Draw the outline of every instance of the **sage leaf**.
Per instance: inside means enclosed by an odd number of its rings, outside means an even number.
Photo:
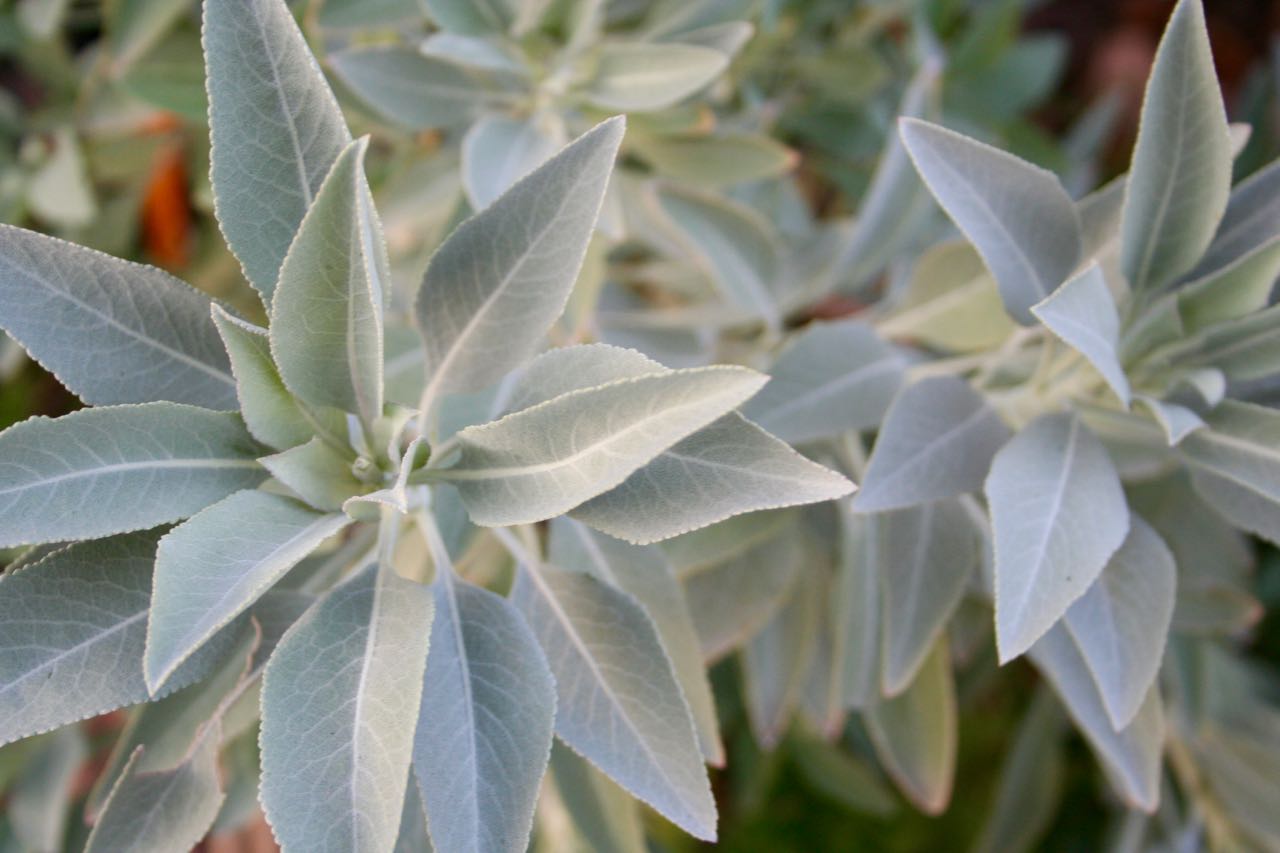
[[[370,564],[330,591],[292,626],[267,664],[262,687],[262,772],[260,801],[282,848],[315,851],[379,851],[392,849],[398,833],[421,696],[433,610],[430,589],[398,577],[389,567]]]
[[[306,443],[258,460],[277,481],[288,488],[309,505],[319,510],[335,512],[341,510],[348,499],[369,489],[369,485],[357,479],[353,471],[354,454],[342,452],[317,436]]]
[[[338,78],[378,116],[391,124],[413,130],[420,130],[460,124],[473,117],[477,110],[486,107],[510,106],[515,94],[489,84],[501,82],[457,64],[399,45],[378,45],[335,52],[328,60]]]
[[[980,558],[979,538],[965,508],[953,500],[945,500],[876,515],[870,521],[874,541],[875,571],[883,598],[881,654],[882,658],[881,689],[884,696],[895,697],[910,685],[961,599]]]
[[[857,320],[812,325],[794,339],[771,366],[769,383],[742,410],[742,414],[769,432],[792,444],[836,436],[846,431],[866,429],[879,424],[902,381],[905,366],[900,356],[884,343],[869,326]]]
[[[879,574],[875,546],[874,516],[855,514],[845,501],[837,504],[839,530],[836,577],[831,608],[833,631],[839,651],[841,700],[844,707],[866,709],[879,700],[882,665],[882,581]]]
[[[1194,487],[1213,508],[1233,523],[1274,543],[1280,543],[1280,452],[1280,414],[1273,409],[1248,403],[1227,400],[1206,416],[1207,429],[1199,430],[1184,439],[1178,448],[1190,464]]]
[[[584,92],[585,98],[595,106],[618,111],[641,112],[661,109],[677,103],[710,83],[726,68],[729,59],[718,50],[689,44],[673,43],[618,42],[604,44],[599,52],[594,76]]]
[[[1098,690],[1114,729],[1121,730],[1134,719],[1155,679],[1162,659],[1174,607],[1177,572],[1172,553],[1153,529],[1137,516],[1132,517],[1128,536],[1093,585],[1068,609],[1063,621],[1097,684]]]
[[[1031,312],[1057,336],[1083,355],[1102,376],[1116,396],[1127,406],[1131,397],[1130,385],[1121,363],[1119,351],[1120,320],[1118,311],[1101,268],[1096,261],[1068,280],[1043,301],[1032,307]]]
[[[1164,735],[1163,713],[1158,690],[1149,688],[1135,718],[1119,732],[1114,728],[1085,659],[1065,626],[1055,625],[1037,641],[1030,651],[1030,656],[1063,702],[1074,721],[1093,749],[1117,792],[1129,806],[1150,812],[1155,809],[1159,797],[1161,760]]]
[[[1069,606],[1092,584],[1124,540],[1129,527],[1129,512],[1117,473],[1102,443],[1073,414],[1042,415],[1014,437],[995,457],[985,487],[994,531],[997,646],[1002,664],[1023,653],[1063,615]]]
[[[1185,331],[1192,334],[1211,328],[1215,324],[1243,318],[1266,307],[1280,271],[1280,234],[1276,239],[1202,277],[1180,286],[1176,293],[1179,312]]]
[[[0,546],[94,538],[150,527],[184,518],[240,489],[256,487],[266,474],[253,458],[260,453],[237,415],[168,402],[80,410],[57,419],[33,418],[12,426],[0,435],[0,509]]]
[[[339,532],[350,521],[345,516],[319,513],[289,498],[264,492],[247,490],[236,493],[194,515],[161,538],[156,560],[144,666],[149,687],[155,692],[181,664],[228,623],[251,606],[272,585],[327,538]]]
[[[1280,209],[1280,161],[1275,161],[1243,181],[1232,190],[1212,241],[1195,267],[1186,277],[1189,281],[1203,279],[1227,268],[1271,245],[1280,237],[1280,229],[1276,224]]]
[[[555,678],[558,700],[555,727],[558,736],[633,794],[696,838],[714,840],[716,811],[688,707],[652,622],[632,597],[588,575],[563,572],[544,566],[534,570],[521,566],[513,586],[512,601],[521,610],[545,652]]]
[[[477,390],[493,383],[530,356],[565,305],[583,262],[625,124],[619,118],[604,122],[574,142],[454,232],[433,256],[416,297],[415,311],[424,342],[429,381],[424,396],[424,413],[439,395],[466,390]]]
[[[557,740],[553,745],[550,764],[555,787],[576,828],[591,850],[610,851],[614,853],[644,853],[648,850],[638,802],[587,761]]]
[[[873,512],[906,507],[981,489],[992,459],[1011,434],[997,413],[966,383],[953,377],[930,377],[905,387],[895,398],[884,419],[853,506],[859,512]]]
[[[643,545],[705,526],[742,513],[825,500],[844,495],[853,487],[843,477],[815,464],[737,414],[730,413],[675,444],[616,487],[573,509],[572,516],[614,537]],[[669,372],[667,368],[637,352],[602,344],[561,347],[538,356],[526,369],[511,394],[509,409],[516,412],[564,393],[623,378]]]
[[[144,853],[156,850],[181,850],[193,847],[204,837],[217,816],[225,796],[219,780],[217,722],[211,724],[214,733],[203,734],[193,746],[192,752],[174,767],[161,770],[141,771],[137,765],[146,747],[137,748],[110,792],[86,845],[86,853]]]
[[[1134,399],[1135,406],[1140,407],[1148,411],[1164,433],[1168,446],[1175,447],[1188,435],[1194,431],[1205,427],[1205,423],[1195,411],[1179,404],[1156,399],[1146,395],[1137,395]]]
[[[212,146],[211,175],[218,222],[247,277],[269,306],[283,259],[327,172],[351,139],[339,107],[284,0],[248,0],[242,3],[205,3],[203,33]]]
[[[468,200],[474,209],[479,210],[488,206],[520,179],[541,165],[565,145],[565,131],[562,120],[555,114],[536,114],[526,119],[519,120],[497,115],[484,116],[471,125],[462,142],[462,181]]]
[[[765,378],[747,369],[727,366],[689,369],[640,376],[565,394],[531,408],[487,424],[469,427],[457,434],[462,456],[455,467],[441,470],[440,475],[456,485],[474,523],[493,526],[535,522],[558,515],[623,482],[634,471],[672,445],[742,403],[762,385]]]
[[[222,409],[236,409],[235,384],[226,355],[209,320],[211,298],[157,268],[131,263],[54,238],[6,225],[0,225],[0,284],[5,296],[0,302],[0,327],[23,345],[30,355],[84,402],[99,405],[169,401]]]
[[[667,186],[657,193],[656,200],[669,223],[670,235],[685,251],[726,301],[743,311],[746,316],[760,318],[770,325],[777,325],[779,318],[777,299],[771,288],[777,273],[779,247],[769,225],[751,210],[712,194]]]
[[[551,521],[549,560],[559,568],[589,574],[632,595],[651,619],[689,706],[703,756],[711,765],[722,766],[725,759],[714,702],[703,661],[701,646],[682,590],[672,567],[661,550],[655,547],[633,545],[594,531],[574,520],[562,517]]]
[[[246,668],[251,658],[261,658],[266,651],[261,642],[266,631],[251,624],[242,624],[237,630],[235,644],[209,675],[200,681],[141,707],[131,717],[112,747],[106,763],[89,795],[85,808],[86,814],[93,819],[100,813],[107,797],[129,764],[135,773],[168,770],[182,762],[206,725],[222,710],[223,703],[246,676]],[[145,747],[138,757],[133,756],[139,747]],[[255,620],[264,614],[259,609],[254,615]]]
[[[527,848],[537,795],[551,749],[556,692],[550,670],[534,636],[512,604],[500,596],[456,579],[449,567],[439,567],[434,587],[435,617],[415,740],[413,765],[422,794],[434,846],[441,850],[520,853]]]
[[[337,411],[309,410],[301,405],[286,388],[272,358],[268,331],[239,319],[218,306],[213,306],[213,320],[229,355],[241,414],[250,433],[263,444],[279,449],[291,448],[309,441],[318,432],[345,435],[345,418]]]
[[[6,743],[151,698],[143,674],[142,663],[158,531],[148,531],[71,545],[35,564],[0,578],[0,735],[0,743]],[[167,684],[175,690],[204,676],[228,650],[227,632],[196,655]]]
[[[301,224],[282,264],[272,305],[270,331],[271,350],[285,385],[307,403],[358,413],[369,423],[382,414],[383,329],[382,314],[383,293],[390,287],[389,261],[382,230],[364,174],[364,158],[369,138],[365,137],[348,145],[334,162]]]
[[[954,779],[957,747],[957,711],[954,681],[946,641],[940,641],[928,656],[915,679],[901,695],[874,705],[863,714],[873,747],[891,777],[905,796],[922,811],[931,815],[940,814],[950,801]]]
[[[775,749],[787,730],[799,702],[815,652],[818,634],[821,587],[813,577],[802,576],[792,586],[788,597],[763,627],[744,644],[741,657],[747,715],[756,739],[765,750]]]
[[[644,545],[748,512],[826,501],[846,495],[855,488],[846,478],[807,459],[773,436],[736,413],[728,414],[677,443],[631,475],[621,485],[572,509],[571,516],[617,538]]]
[[[1030,308],[1053,292],[1074,269],[1082,253],[1081,225],[1073,203],[1055,175],[1007,153],[919,119],[901,118],[900,133],[909,154],[934,197],[978,251],[995,278],[1008,313],[1023,326],[1035,322]]]
[[[1134,291],[1158,289],[1189,270],[1200,258],[1212,240],[1228,201],[1232,168],[1231,145],[1224,105],[1215,73],[1201,0],[1179,0],[1159,45],[1144,99],[1124,201],[1120,266]]]
[[[783,605],[802,568],[804,550],[788,536],[775,536],[723,561],[683,574],[681,578],[686,600],[697,631],[705,661],[714,662],[747,642],[768,624]]]
[[[7,792],[7,811],[12,832],[23,850],[50,851],[64,849],[66,830],[71,809],[71,795],[76,776],[90,755],[83,729],[73,725],[64,727],[39,738],[32,744],[35,748],[26,759],[26,769]]]

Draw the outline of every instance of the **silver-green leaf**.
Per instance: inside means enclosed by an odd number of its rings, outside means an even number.
[[[260,452],[237,415],[168,402],[80,410],[53,420],[44,417],[30,419],[0,432],[0,546],[94,538],[150,527],[184,518],[240,489],[255,487],[266,474],[254,459]]]
[[[1035,321],[1030,308],[1053,292],[1075,268],[1082,251],[1081,227],[1075,206],[1055,175],[1005,152],[919,119],[900,119],[900,134],[921,176],[937,200],[973,244],[996,279],[1005,307],[1014,319],[1027,326]]]
[[[343,515],[319,513],[287,497],[246,489],[208,507],[162,537],[157,554],[144,666],[149,686],[155,691],[200,647],[247,608],[288,571],[326,539],[336,534],[350,521]]]
[[[1001,662],[1011,660],[1026,651],[1096,579],[1127,535],[1130,517],[1119,478],[1104,446],[1075,415],[1063,414],[1043,415],[1015,436],[995,457],[985,488],[994,530],[997,645]]]
[[[1160,288],[1195,265],[1211,242],[1228,201],[1232,167],[1231,144],[1224,105],[1216,75],[1201,0],[1181,0],[1175,8],[1158,49],[1145,94],[1124,203],[1121,246],[1121,270],[1135,291]]]
[[[88,404],[99,405],[168,401],[222,409],[236,409],[235,380],[209,317],[211,298],[157,268],[131,263],[48,236],[0,224],[0,327],[23,345],[33,358]]]
[[[733,409],[758,390],[765,378],[744,368],[727,366],[679,370],[639,376],[565,394],[490,423],[466,428],[457,435],[462,453],[458,464],[439,473],[456,485],[474,522],[488,527],[533,522],[556,516],[622,483],[637,469],[680,440]]]
[[[330,166],[351,140],[339,107],[284,0],[247,0],[238,3],[212,2],[204,3],[204,44],[212,144],[211,177],[219,225],[248,278],[269,306],[282,261]]]
[[[1084,356],[1103,377],[1111,389],[1125,405],[1129,405],[1131,394],[1130,385],[1121,363],[1119,347],[1120,319],[1116,305],[1100,265],[1096,261],[1071,278],[1044,300],[1031,308],[1032,313],[1056,335]]]
[[[541,648],[518,612],[508,600],[453,576],[451,567],[439,567],[435,588],[435,618],[414,747],[414,771],[422,792],[432,839],[437,849],[473,853],[521,853],[527,848],[539,785],[546,769],[552,741],[556,689]]]
[[[1138,713],[1160,666],[1173,613],[1177,572],[1172,554],[1156,532],[1139,517],[1132,516],[1128,536],[1093,585],[1068,610],[1063,620],[1095,680],[1102,700],[1112,724],[1117,731],[1128,725]]]
[[[741,410],[745,416],[784,441],[798,443],[831,437],[852,429],[866,429],[879,424],[902,381],[905,366],[901,357],[875,334],[871,327],[859,321],[813,324],[792,341],[770,368],[770,382]]]
[[[383,297],[390,288],[389,262],[382,230],[364,174],[364,157],[369,138],[365,137],[348,145],[337,159],[316,194],[281,265],[272,306],[270,330],[271,350],[285,385],[300,398],[312,404],[358,413],[369,423],[382,414],[383,390]]]
[[[416,298],[415,311],[424,342],[429,381],[424,396],[424,412],[439,395],[465,390],[474,391],[491,384],[532,355],[548,329],[563,310],[583,262],[624,128],[624,120],[616,117],[589,131],[500,197],[494,204],[459,227],[434,254]]]
[[[558,703],[555,727],[560,738],[611,776],[616,782],[696,838],[715,839],[716,810],[687,704],[652,622],[631,596],[607,585],[592,576],[543,567],[519,569],[511,598],[526,618],[545,651],[555,677]]]
[[[1009,429],[979,393],[955,377],[930,377],[904,388],[894,400],[882,424],[853,506],[859,512],[875,512],[909,506],[980,490],[996,451],[1009,439]]]
[[[290,629],[267,664],[262,689],[262,761],[261,802],[277,840],[285,850],[361,853],[391,850],[398,833],[420,703],[433,611],[430,589],[399,577],[389,568],[370,563],[319,601]]]

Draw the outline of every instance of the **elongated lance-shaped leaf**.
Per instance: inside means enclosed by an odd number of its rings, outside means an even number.
[[[550,766],[555,791],[572,821],[573,827],[591,849],[616,853],[644,853],[648,850],[638,802],[585,759],[558,740],[553,744]]]
[[[880,430],[853,506],[856,511],[872,512],[905,507],[980,490],[995,454],[1010,436],[1009,430],[980,394],[955,377],[928,377],[903,389],[894,400]]]
[[[900,134],[916,167],[936,199],[978,251],[996,280],[1007,311],[1015,320],[1027,326],[1035,321],[1029,309],[1055,290],[1076,266],[1081,254],[1081,227],[1074,205],[1055,175],[1005,152],[925,121],[908,118],[900,120]]]
[[[886,141],[874,175],[860,206],[854,230],[847,245],[841,251],[832,267],[834,275],[855,285],[881,269],[914,233],[912,226],[917,223],[928,199],[912,166],[900,136],[891,134]],[[930,58],[921,65],[903,96],[897,114],[903,116],[933,118],[938,110],[941,62]]]
[[[858,321],[814,324],[801,333],[779,356],[770,369],[770,383],[743,408],[743,415],[788,443],[798,443],[831,437],[851,429],[866,429],[879,424],[903,379],[904,365],[901,357],[877,336],[870,326]]]
[[[423,397],[423,414],[440,395],[463,390],[477,390],[493,383],[531,356],[565,306],[583,261],[625,125],[623,118],[614,118],[588,132],[506,192],[489,207],[460,226],[434,254],[415,300],[415,312],[425,344],[428,384]]]
[[[0,578],[0,744],[150,699],[142,667],[153,568],[159,531],[149,531],[71,545],[35,564]],[[183,666],[166,687],[176,689],[203,677],[227,651],[236,629],[232,627]]]
[[[384,851],[392,848],[398,833],[419,710],[433,611],[430,589],[398,577],[390,567],[369,564],[321,599],[290,629],[267,664],[262,689],[262,759],[261,802],[277,840],[286,851]]]
[[[647,544],[711,524],[742,513],[830,499],[847,493],[853,486],[842,477],[812,462],[733,412],[674,445],[626,479],[621,485],[573,509],[572,516],[611,535],[634,543]],[[637,351],[597,344],[552,349],[532,361],[511,393],[510,411],[518,411],[567,392],[623,378],[670,371]]]
[[[556,113],[537,113],[527,118],[515,119],[499,114],[486,115],[474,123],[467,132],[462,144],[462,181],[469,203],[477,210],[487,207],[521,178],[543,163],[564,146],[567,139],[563,121]]]
[[[596,105],[608,109],[626,111],[647,111],[659,109],[672,105],[710,83],[728,65],[728,59],[721,51],[697,45],[678,43],[616,42],[603,44],[598,59],[594,78],[587,86],[583,96]]]
[[[527,847],[540,782],[546,770],[552,737],[556,693],[550,670],[535,637],[513,605],[504,598],[455,578],[447,565],[437,567],[434,624],[414,748],[414,771],[422,792],[432,839],[437,849],[474,853],[521,853]]]
[[[383,295],[390,285],[390,269],[382,230],[364,174],[363,161],[369,138],[365,137],[350,144],[336,160],[315,197],[282,264],[273,302],[270,329],[271,350],[285,385],[300,398],[315,405],[328,406],[360,414],[368,424],[382,413],[383,327],[382,313]]]
[[[872,516],[875,566],[883,597],[881,691],[886,696],[897,696],[912,682],[945,625],[960,602],[981,554],[977,532],[964,507],[956,500],[945,500]]]
[[[255,487],[266,474],[253,458],[261,453],[237,415],[170,403],[148,403],[77,411],[57,419],[33,418],[0,432],[0,546],[94,538],[141,529],[184,518],[240,489]]]
[[[1228,202],[1232,167],[1231,144],[1223,100],[1216,77],[1201,0],[1180,0],[1173,12],[1159,46],[1145,94],[1124,203],[1120,266],[1134,291],[1160,288],[1195,265],[1210,243]]]
[[[318,513],[290,498],[259,491],[241,491],[209,507],[172,530],[161,541],[157,554],[144,669],[153,692],[167,681],[177,668],[225,625],[247,609],[285,573],[329,537],[339,532],[350,520],[344,515]]]
[[[882,627],[882,585],[875,556],[876,534],[873,518],[854,513],[846,502],[838,502],[837,507],[839,525],[838,560],[831,609],[834,642],[838,651],[840,668],[838,676],[841,688],[841,703],[846,708],[866,709],[879,700],[880,690]]]
[[[1138,394],[1134,398],[1134,406],[1136,410],[1146,410],[1164,432],[1168,446],[1175,447],[1191,432],[1205,427],[1205,423],[1195,411],[1180,404],[1164,401],[1145,395]]]
[[[629,476],[621,485],[571,510],[571,516],[617,538],[640,544],[655,542],[744,513],[832,500],[850,493],[855,487],[845,477],[806,458],[780,440],[736,413],[729,413],[669,448],[661,455]]]
[[[211,2],[204,4],[203,44],[206,64],[211,138],[211,177],[218,223],[251,282],[270,306],[281,263],[327,172],[351,139],[335,99],[284,0],[246,0],[242,2]]]
[[[281,450],[303,444],[322,430],[334,435],[345,436],[345,417],[335,410],[310,410],[302,406],[286,387],[272,358],[268,331],[235,317],[216,304],[212,307],[213,320],[229,355],[242,417],[251,434],[262,443]]]
[[[620,484],[632,473],[672,445],[736,407],[758,390],[766,378],[745,368],[725,366],[690,369],[640,376],[565,394],[488,424],[469,427],[456,435],[462,451],[459,464],[440,473],[456,485],[474,523],[489,526],[536,522],[558,515]]]
[[[193,751],[173,768],[141,772],[137,764],[146,751],[141,746],[136,749],[110,792],[86,845],[86,853],[145,853],[149,851],[189,849],[203,838],[216,818],[225,796],[219,779],[217,722],[211,722],[212,731],[203,734],[193,746]]]
[[[985,486],[994,532],[997,647],[1002,664],[1026,651],[1096,579],[1129,532],[1129,514],[1119,478],[1104,446],[1076,416],[1063,414],[1041,416],[1013,438],[996,456]]]
[[[1186,281],[1197,281],[1218,273],[1274,243],[1280,235],[1280,159],[1244,180],[1232,190],[1220,223],[1211,243],[1197,264],[1186,276]]]
[[[704,759],[716,766],[724,764],[724,750],[721,743],[714,702],[704,666],[700,643],[684,595],[670,563],[658,547],[633,545],[594,531],[570,518],[558,518],[551,522],[549,558],[557,567],[592,575],[631,594],[642,606],[653,622],[690,708]]]
[[[555,727],[558,736],[632,793],[689,833],[706,841],[715,839],[716,811],[688,707],[652,622],[632,597],[588,575],[564,572],[544,566],[533,569],[520,567],[511,595],[542,645],[555,677],[558,700]]]
[[[864,719],[875,751],[898,787],[915,805],[927,814],[940,814],[950,801],[954,780],[957,743],[957,713],[954,678],[951,671],[950,658],[945,640],[939,640],[912,683],[900,696],[877,703],[865,712]]]
[[[1159,669],[1173,613],[1177,579],[1174,557],[1157,533],[1139,517],[1131,516],[1129,534],[1093,585],[1068,610],[1063,621],[1092,674],[1113,727],[1118,731],[1128,725],[1138,713]]]
[[[246,676],[252,657],[262,657],[262,628],[251,622],[239,624],[235,644],[209,675],[197,683],[144,705],[135,712],[113,745],[105,766],[100,772],[85,804],[85,813],[91,821],[100,813],[106,798],[124,771],[126,764],[132,763],[134,772],[158,771],[174,767],[187,755],[205,725],[222,710],[224,703]],[[134,754],[139,746],[146,747],[141,756],[135,759]]]
[[[1205,418],[1208,428],[1191,433],[1179,446],[1183,456],[1191,463],[1193,482],[1197,491],[1220,513],[1236,525],[1276,543],[1280,543],[1280,414],[1271,408],[1235,401],[1225,401]]]
[[[51,237],[0,224],[0,327],[23,345],[32,357],[87,403],[95,405],[171,401],[228,410],[236,408],[235,387],[228,360],[208,319],[211,298],[157,268],[131,263]]]
[[[1065,626],[1056,624],[1030,649],[1030,657],[1063,701],[1076,725],[1089,742],[1113,786],[1128,805],[1149,812],[1154,811],[1159,800],[1160,772],[1164,734],[1163,710],[1158,690],[1154,686],[1148,690],[1136,717],[1119,732],[1114,728],[1085,659]]]
[[[74,782],[90,752],[83,728],[72,724],[31,741],[32,749],[24,757],[25,769],[6,791],[9,826],[21,849],[37,851],[63,850]]]
[[[412,130],[464,125],[478,114],[510,107],[518,95],[517,87],[524,81],[516,75],[477,70],[406,45],[381,44],[349,48],[327,56],[327,63],[344,85],[374,113],[392,124]]]
[[[1041,302],[1032,307],[1032,313],[1058,337],[1084,356],[1102,376],[1107,384],[1122,402],[1128,405],[1131,394],[1129,382],[1121,363],[1119,348],[1120,316],[1100,265],[1095,261]]]
[[[792,586],[786,599],[770,621],[744,645],[740,659],[744,677],[744,697],[751,728],[758,742],[766,749],[775,748],[789,727],[792,717],[800,702],[807,675],[815,657],[820,621],[819,609],[823,589],[815,576],[802,574]]]
[[[340,511],[347,500],[370,489],[371,485],[358,479],[353,472],[354,453],[341,451],[318,437],[305,443],[259,460],[278,482],[290,489],[309,505],[319,510]]]

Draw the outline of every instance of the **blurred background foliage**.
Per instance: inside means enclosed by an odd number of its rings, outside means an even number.
[[[358,131],[373,133],[370,170],[405,293],[451,226],[604,113],[627,111],[631,116],[623,163],[596,248],[563,325],[563,342],[588,338],[643,343],[673,365],[729,352],[751,337],[726,320],[716,341],[689,340],[682,330],[635,326],[636,305],[699,305],[706,278],[725,274],[687,233],[742,234],[764,254],[736,256],[763,277],[770,263],[820,281],[816,299],[783,306],[779,325],[856,313],[903,274],[893,263],[937,242],[939,219],[897,223],[853,259],[845,250],[856,213],[866,220],[878,165],[904,108],[913,107],[1061,174],[1077,197],[1127,169],[1144,81],[1172,2],[1149,0],[613,0],[596,22],[583,22],[575,0],[549,0],[548,24],[483,52],[449,35],[472,25],[460,19],[438,32],[417,0],[299,0],[294,7]],[[0,0],[0,219],[165,268],[253,316],[259,311],[213,221],[198,4],[192,0]],[[965,649],[953,639],[960,717],[957,787],[944,814],[929,818],[904,801],[876,767],[859,722],[849,722],[835,751],[799,722],[773,751],[761,751],[742,705],[741,673],[733,657],[712,671],[730,760],[712,776],[722,811],[722,849],[740,851],[1025,849],[1080,850],[1121,849],[1140,832],[1123,810],[1101,802],[1094,761],[1024,662],[996,675],[989,642]],[[1236,162],[1237,181],[1280,155],[1280,3],[1263,0],[1210,0],[1204,5],[1231,120],[1252,124],[1253,134]],[[600,33],[712,51],[731,62],[707,68],[710,85],[671,102],[628,99],[598,86],[599,63],[624,62],[581,34]],[[0,341],[0,425],[74,409],[76,401],[6,338]],[[1265,614],[1247,633],[1247,651],[1274,674],[1280,663],[1280,556],[1265,550],[1251,592]],[[452,75],[453,95],[404,91],[388,75]],[[209,849],[270,849],[264,826],[204,842]],[[471,146],[519,151],[501,172],[467,169]],[[88,768],[103,761],[120,714],[91,723]],[[989,825],[993,802],[1028,795],[1018,827]],[[650,815],[651,843],[672,851],[699,845]],[[8,789],[24,752],[7,748],[0,756],[0,789]],[[437,19],[467,5],[423,0]]]

